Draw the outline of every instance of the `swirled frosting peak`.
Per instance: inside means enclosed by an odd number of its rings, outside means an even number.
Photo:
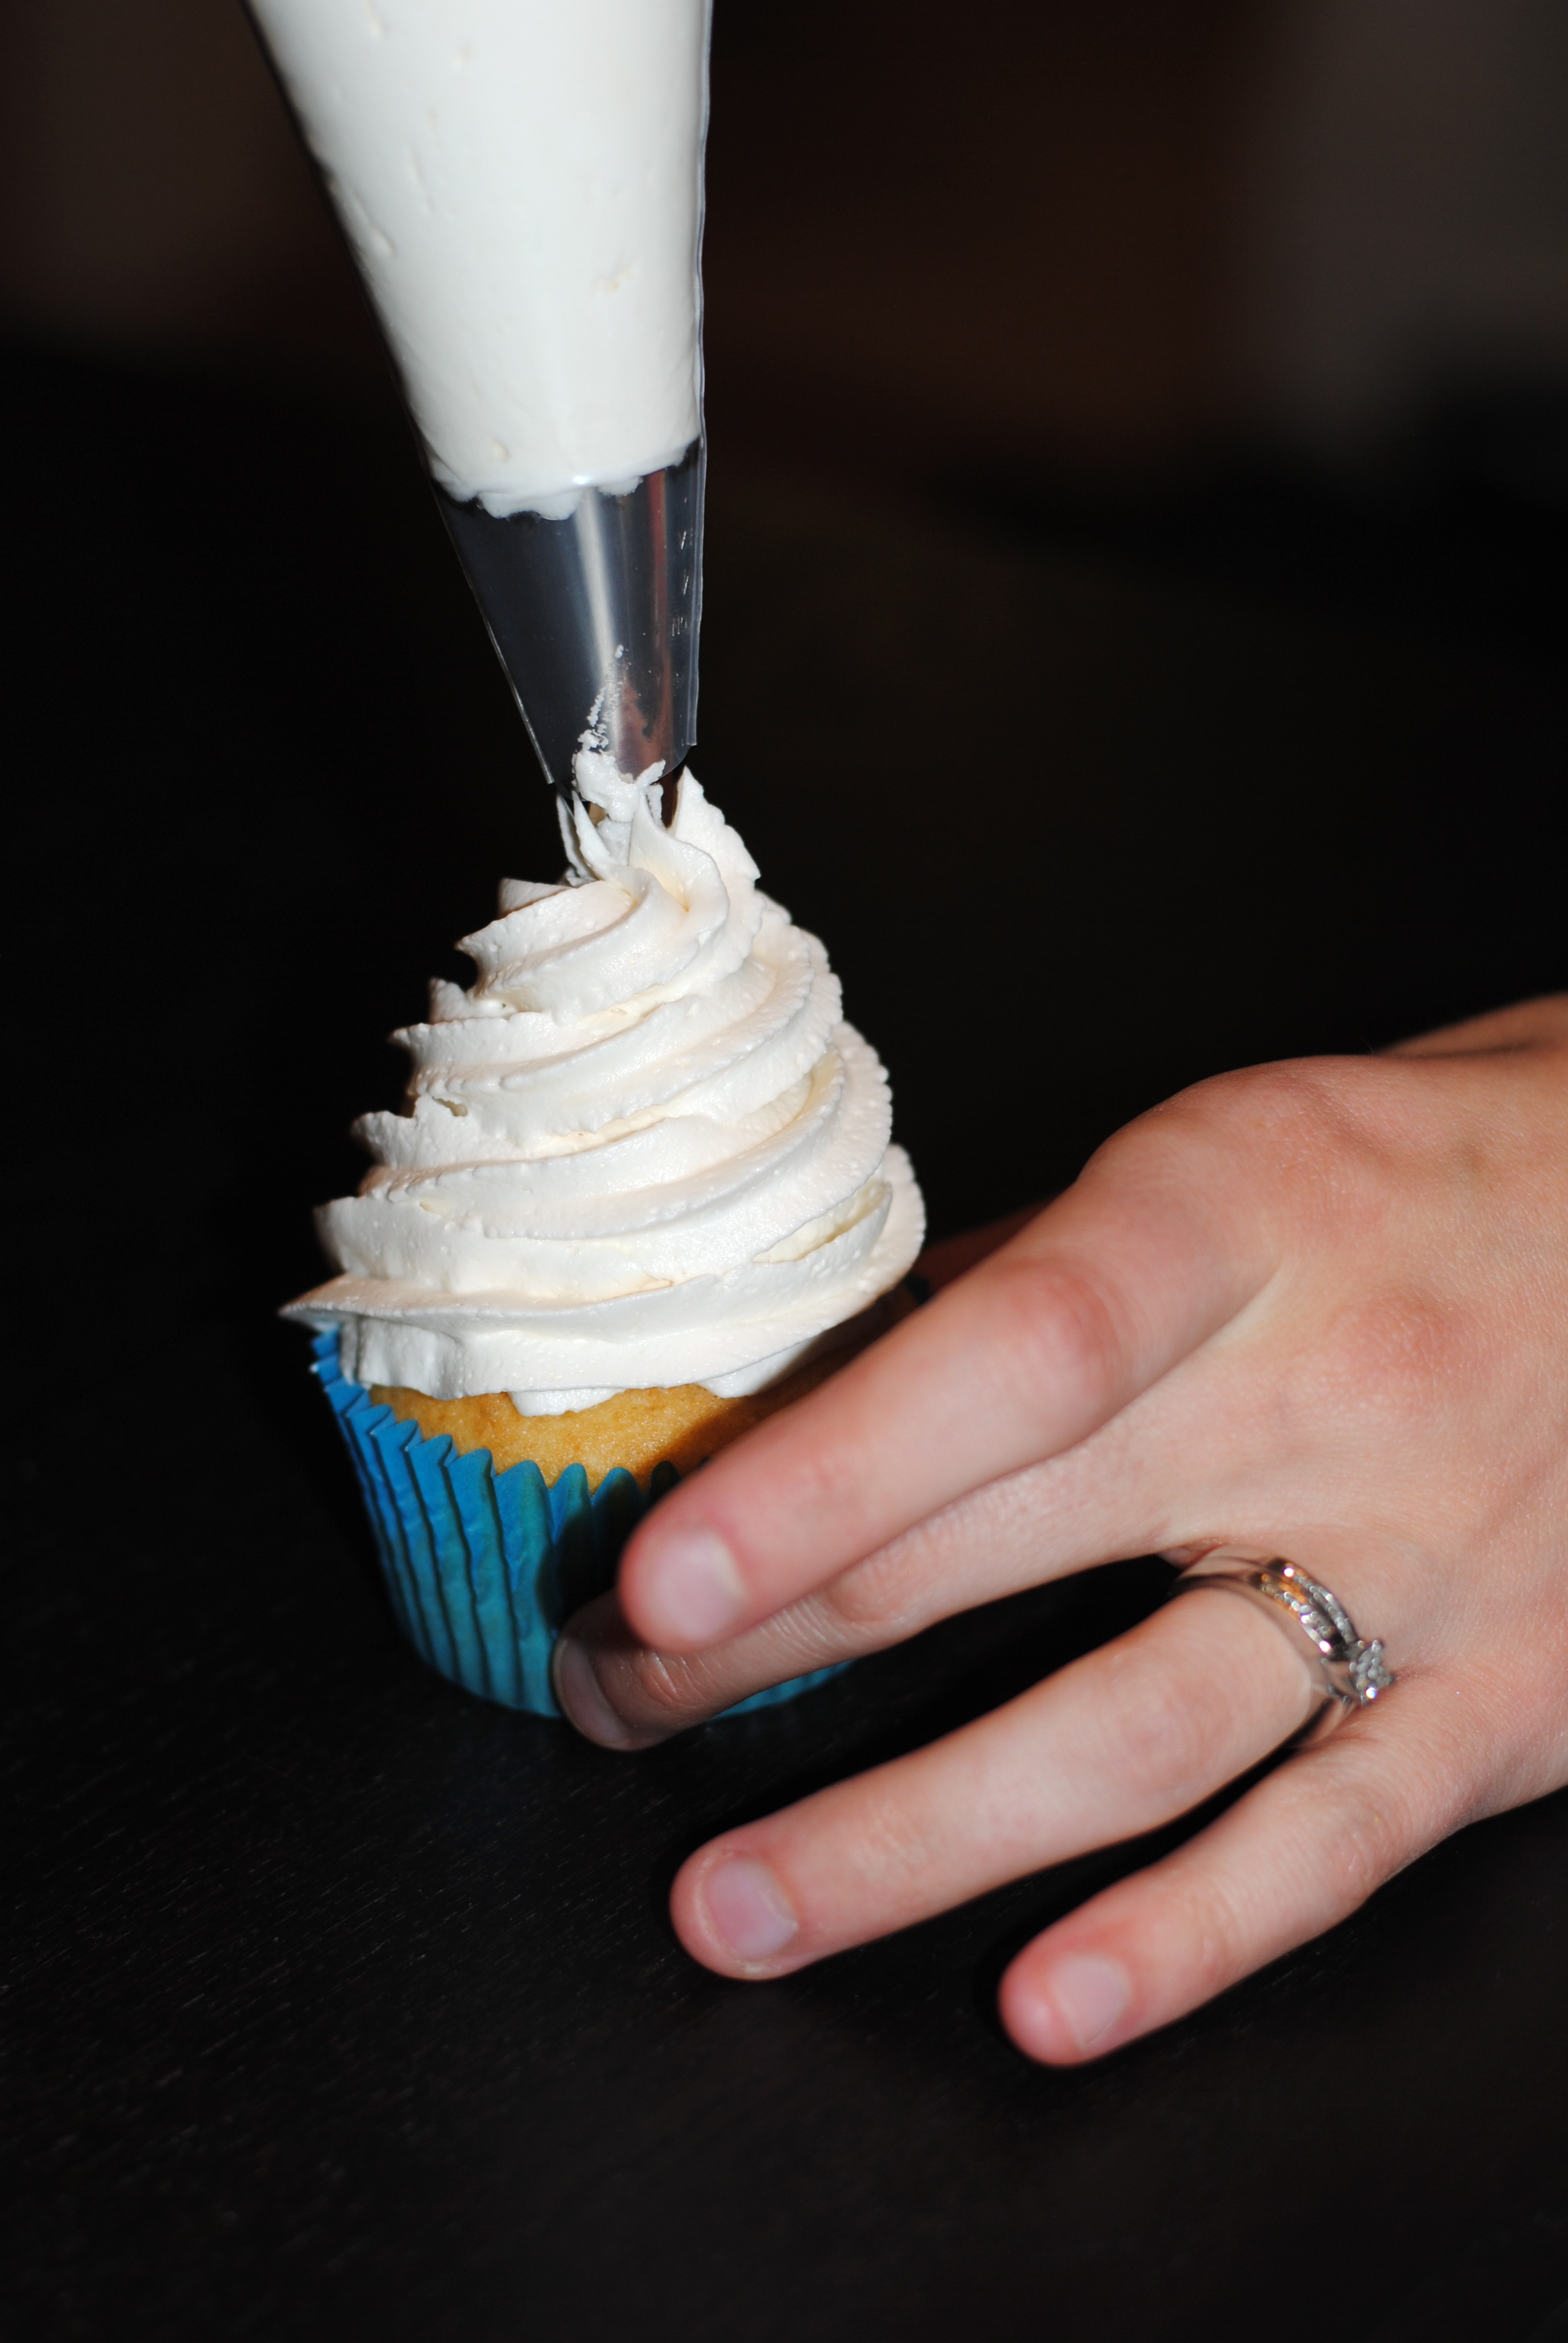
[[[397,1035],[413,1060],[405,1111],[367,1114],[355,1128],[376,1161],[358,1192],[321,1209],[319,1233],[341,1273],[290,1306],[290,1315],[342,1330],[345,1371],[359,1382],[410,1386],[439,1399],[506,1391],[528,1414],[580,1409],[623,1389],[699,1383],[727,1395],[764,1388],[899,1282],[922,1242],[923,1209],[907,1159],[890,1141],[890,1091],[877,1055],[840,1017],[839,988],[820,945],[757,889],[757,865],[688,770],[668,830],[660,818],[659,768],[632,780],[587,740],[577,765],[579,802],[563,821],[571,869],[557,886],[503,881],[498,917],[461,944],[478,971],[471,988],[434,981],[428,1019]]]

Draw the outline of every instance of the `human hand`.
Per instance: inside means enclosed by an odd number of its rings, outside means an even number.
[[[1398,1686],[1326,1739],[1295,1752],[1198,1835],[1048,1928],[1012,1962],[1000,1988],[1004,2023],[1030,2056],[1073,2063],[1161,2025],[1335,1922],[1447,1832],[1568,1782],[1568,996],[1502,1011],[1377,1058],[1273,1064],[1200,1084],[1115,1136],[1067,1192],[818,1392],[751,1433],[660,1503],[628,1546],[618,1592],[578,1615],[562,1644],[557,1683],[574,1723],[606,1746],[642,1747],[786,1676],[892,1644],[959,1610],[1106,1561],[1155,1552],[1182,1563],[1220,1545],[1292,1560],[1338,1594],[1363,1634],[1384,1640]],[[1189,1597],[949,1737],[710,1842],[682,1867],[671,1896],[677,1931],[697,1959],[732,1977],[770,1978],[1191,1810],[1294,1735],[1319,1699],[1305,1648],[1246,1602]]]

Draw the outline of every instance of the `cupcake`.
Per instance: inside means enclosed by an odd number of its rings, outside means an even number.
[[[317,1227],[338,1273],[287,1309],[316,1333],[317,1366],[355,1460],[398,1621],[425,1659],[471,1692],[553,1715],[548,1664],[555,1635],[570,1612],[611,1584],[621,1546],[651,1502],[729,1441],[819,1383],[910,1304],[904,1282],[924,1235],[920,1197],[904,1152],[891,1144],[889,1087],[876,1054],[840,1017],[839,988],[820,945],[757,889],[758,867],[688,769],[666,828],[658,767],[633,780],[585,735],[575,803],[561,813],[569,868],[558,885],[503,882],[498,918],[460,944],[478,970],[471,988],[435,981],[427,1020],[397,1035],[413,1061],[404,1111],[368,1114],[355,1128],[375,1161],[357,1194],[323,1207]],[[785,1698],[816,1676],[758,1697]]]

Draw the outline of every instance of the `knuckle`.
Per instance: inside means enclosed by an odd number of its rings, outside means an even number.
[[[1039,1389],[1070,1388],[1091,1394],[1110,1394],[1121,1382],[1130,1347],[1127,1333],[1103,1284],[1084,1267],[1057,1256],[1049,1258],[1020,1256],[998,1265],[995,1305],[999,1319],[996,1353],[1009,1374],[1020,1376],[1026,1386]]]
[[[690,1667],[681,1656],[644,1650],[622,1663],[612,1684],[605,1685],[607,1695],[628,1723],[653,1729],[674,1731],[709,1707]]]
[[[1222,1074],[1198,1087],[1200,1091],[1211,1093],[1212,1102],[1232,1131],[1248,1133],[1265,1141],[1287,1159],[1312,1160],[1326,1143],[1336,1142],[1343,1132],[1351,1092],[1361,1079],[1361,1068],[1353,1061],[1318,1059],[1278,1061]]]
[[[1365,1162],[1367,1111],[1390,1082],[1385,1066],[1358,1061],[1325,1059],[1277,1061],[1215,1075],[1141,1117],[1113,1145],[1158,1148],[1166,1160],[1173,1149],[1190,1180],[1231,1179],[1238,1163],[1250,1165],[1252,1180],[1291,1199],[1293,1209],[1340,1218],[1350,1206],[1344,1174],[1348,1161]]]
[[[1364,1788],[1342,1800],[1327,1852],[1337,1911],[1345,1915],[1360,1907],[1415,1851],[1390,1809],[1392,1800],[1373,1796]]]
[[[865,1502],[866,1455],[864,1441],[841,1423],[828,1423],[819,1436],[803,1444],[798,1440],[790,1451],[786,1477],[779,1490],[779,1511],[852,1523],[862,1514]]]
[[[1119,1766],[1131,1781],[1177,1789],[1196,1780],[1210,1787],[1214,1763],[1230,1737],[1222,1686],[1205,1687],[1172,1672],[1157,1658],[1136,1648],[1119,1654],[1114,1662],[1114,1696],[1111,1710]]]
[[[1231,1897],[1217,1890],[1212,1881],[1201,1885],[1194,1880],[1186,1893],[1180,1933],[1185,1947],[1187,1966],[1196,1998],[1205,1999],[1221,1991],[1248,1973],[1255,1959],[1246,1921]]]
[[[890,1785],[860,1805],[855,1818],[856,1867],[862,1880],[882,1897],[901,1898],[910,1883],[925,1883],[948,1853],[939,1835],[934,1836]]]
[[[905,1540],[879,1549],[839,1574],[816,1594],[815,1604],[828,1633],[859,1639],[871,1635],[881,1637],[899,1633],[905,1624],[908,1598]]]
[[[1241,1137],[1265,1142],[1290,1160],[1315,1148],[1338,1120],[1331,1061],[1280,1061],[1223,1072],[1202,1081],[1154,1109],[1131,1126],[1125,1139],[1159,1137],[1164,1142],[1211,1143],[1219,1137],[1229,1146]]]
[[[1359,1734],[1351,1726],[1319,1750],[1304,1753],[1286,1772],[1320,1779],[1323,1789],[1312,1792],[1313,1804],[1327,1826],[1314,1835],[1315,1859],[1323,1865],[1331,1909],[1322,1925],[1355,1911],[1389,1879],[1465,1819],[1466,1798],[1462,1781],[1429,1763],[1431,1753],[1410,1752],[1416,1764],[1412,1779],[1389,1765],[1372,1733]]]

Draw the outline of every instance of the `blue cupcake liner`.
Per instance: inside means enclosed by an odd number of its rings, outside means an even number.
[[[338,1334],[333,1330],[313,1338],[314,1366],[354,1463],[397,1624],[419,1656],[446,1678],[478,1696],[538,1715],[559,1717],[548,1667],[560,1626],[578,1607],[612,1586],[621,1550],[648,1508],[680,1478],[673,1464],[658,1465],[646,1493],[629,1472],[615,1469],[591,1492],[584,1466],[575,1463],[548,1486],[536,1463],[525,1460],[498,1473],[488,1450],[459,1454],[448,1435],[429,1439],[340,1371]],[[840,1663],[761,1691],[724,1714],[737,1715],[787,1701],[842,1672]]]

